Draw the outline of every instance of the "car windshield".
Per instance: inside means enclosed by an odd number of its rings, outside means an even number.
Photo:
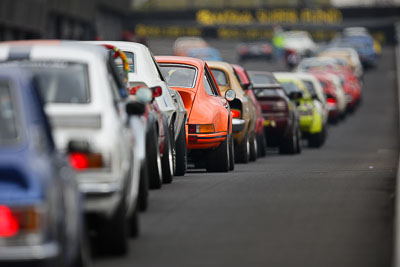
[[[18,133],[16,119],[16,108],[11,95],[11,91],[8,83],[4,81],[0,81],[0,139],[0,143],[8,143],[18,138]]]
[[[85,64],[64,62],[31,62],[23,67],[30,70],[38,83],[38,87],[45,103],[77,103],[81,104],[90,102],[88,75],[87,67]]]
[[[249,72],[250,79],[252,83],[256,85],[257,84],[273,84],[277,83],[273,77],[267,75],[261,74],[257,74],[251,73]]]
[[[193,67],[178,65],[168,65],[160,64],[161,71],[166,80],[168,85],[172,87],[176,87],[193,88],[195,84],[196,73],[196,69]]]

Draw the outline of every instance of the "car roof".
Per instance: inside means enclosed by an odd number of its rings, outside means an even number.
[[[205,61],[203,60],[191,57],[171,56],[155,56],[156,59],[158,63],[166,63],[181,64],[185,64],[194,66],[200,69],[204,67],[205,63]]]
[[[104,47],[88,44],[83,44],[75,41],[53,40],[29,40],[25,41],[20,41],[0,42],[0,60],[24,59],[24,58],[28,59],[43,56],[46,58],[68,57],[69,56],[75,60],[77,59],[85,61],[89,58],[95,57],[107,60],[108,56],[108,51]],[[55,54],[57,56],[51,56]]]

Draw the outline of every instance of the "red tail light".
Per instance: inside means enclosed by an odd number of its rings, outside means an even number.
[[[241,116],[241,112],[238,110],[236,110],[232,109],[231,111],[233,118],[240,118]]]
[[[19,224],[17,219],[13,214],[10,209],[6,206],[0,206],[0,237],[11,237],[16,235],[19,231]]]
[[[243,45],[239,48],[239,53],[242,54],[247,54],[248,53],[248,49],[247,46]]]
[[[130,89],[129,90],[129,94],[131,95],[135,95],[138,90],[143,87],[146,87],[143,85],[139,85],[135,87],[133,87]]]
[[[153,98],[157,97],[162,95],[162,87],[160,86],[155,86],[157,87],[152,87],[151,89],[153,92]]]
[[[71,166],[76,169],[87,169],[89,164],[88,165],[88,160],[85,154],[81,153],[71,153],[69,156]]]
[[[327,98],[327,103],[330,104],[336,104],[337,102],[335,98]]]
[[[101,154],[89,153],[81,153],[75,152],[77,153],[70,153],[69,156],[70,163],[73,168],[78,170],[82,170],[90,168],[100,168],[104,167],[103,160]]]

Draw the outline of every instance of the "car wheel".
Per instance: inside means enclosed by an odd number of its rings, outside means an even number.
[[[139,215],[138,206],[136,205],[129,220],[130,236],[134,238],[138,237],[139,235],[140,230],[139,223]]]
[[[176,162],[175,175],[178,176],[182,176],[186,174],[187,166],[187,151],[186,134],[186,130],[185,125],[184,123],[181,127],[176,144]]]
[[[297,134],[292,132],[292,134],[289,139],[284,139],[281,143],[279,147],[279,153],[282,154],[295,154],[297,150],[298,146],[298,136]]]
[[[128,249],[128,221],[126,215],[126,204],[124,199],[122,199],[120,204],[111,219],[105,219],[101,225],[98,234],[99,239],[97,243],[99,244],[101,252],[108,253],[114,255],[123,255],[127,253]]]
[[[249,161],[256,161],[258,152],[258,147],[255,133],[254,132],[250,134],[250,141],[249,139],[250,145],[250,154]]]
[[[229,170],[232,171],[234,170],[235,164],[235,159],[234,146],[234,142],[232,134],[231,133],[229,140]]]
[[[297,134],[297,138],[296,149],[296,153],[300,154],[301,152],[301,133],[299,129],[296,134]]]
[[[149,130],[146,142],[146,153],[147,165],[149,181],[149,185],[150,189],[158,189],[162,187],[162,175],[161,160],[158,142],[158,132],[154,126]]]
[[[262,132],[259,136],[258,134],[259,140],[259,156],[262,157],[266,156],[266,139],[264,131],[262,131]]]
[[[229,146],[229,138],[227,137],[220,145],[218,148],[209,151],[207,159],[206,168],[208,172],[228,172],[230,167]]]
[[[247,133],[246,134],[240,144],[236,144],[235,149],[235,161],[238,163],[247,163],[249,162],[250,150],[250,144]]]
[[[161,160],[162,164],[162,175],[163,179],[162,181],[167,184],[171,183],[173,179],[174,169],[174,157],[172,147],[173,143],[171,142],[173,137],[171,131],[167,131],[164,140],[164,148],[163,155]]]
[[[318,133],[312,134],[310,134],[308,138],[308,146],[314,148],[319,148],[322,144],[322,132]]]
[[[82,231],[84,232],[80,234],[78,247],[76,255],[70,266],[71,267],[91,267],[92,263],[90,254],[91,254],[89,242],[87,235],[87,231]]]
[[[141,211],[146,211],[148,206],[149,183],[148,170],[147,163],[143,162],[140,173],[139,191],[138,196],[138,209]]]

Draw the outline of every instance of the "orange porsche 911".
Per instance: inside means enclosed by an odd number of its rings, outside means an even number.
[[[155,57],[158,62],[162,73],[170,87],[178,91],[181,96],[188,114],[187,126],[187,145],[189,156],[197,166],[205,166],[208,172],[226,172],[234,169],[234,159],[232,127],[232,117],[228,101],[232,101],[236,95],[232,89],[228,91],[222,96],[214,77],[206,63],[202,60],[188,57],[164,56]]]

